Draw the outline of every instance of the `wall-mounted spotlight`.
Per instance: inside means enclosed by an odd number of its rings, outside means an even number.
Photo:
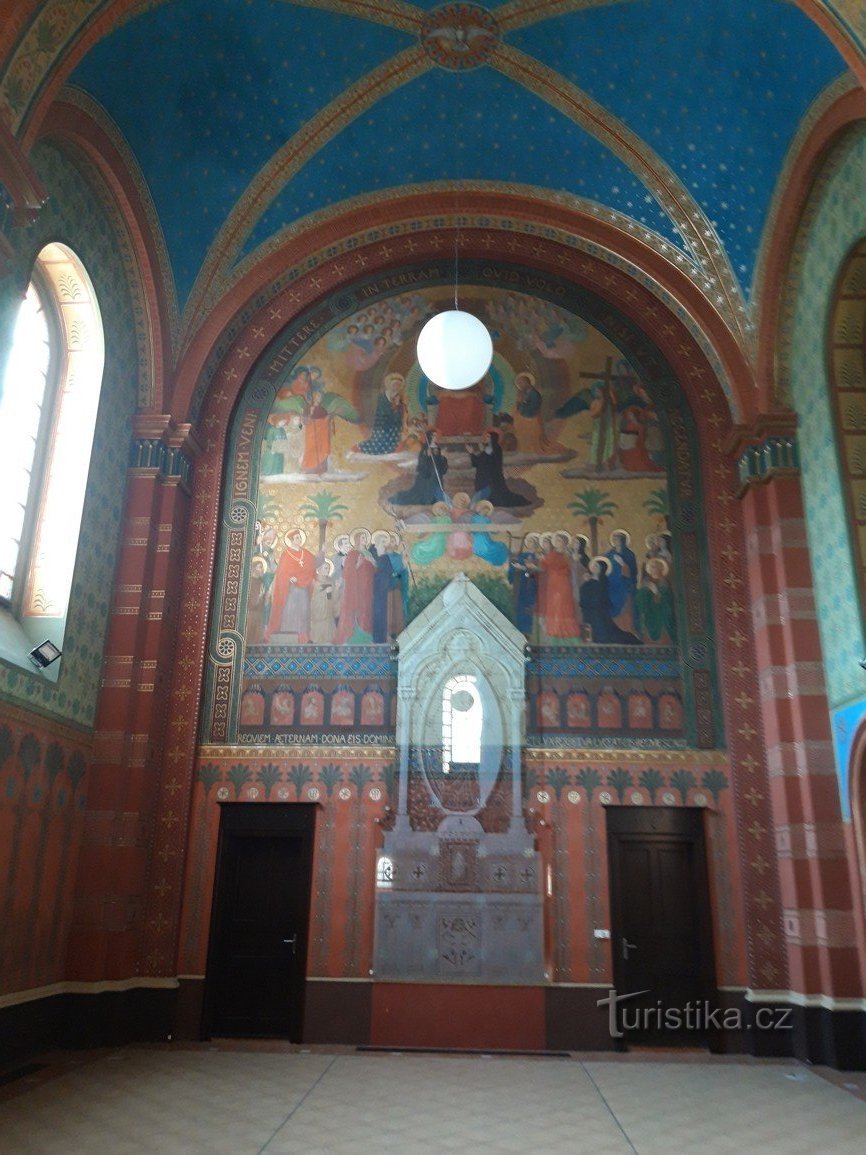
[[[61,655],[61,650],[53,643],[48,639],[29,652],[29,657],[34,666],[40,669],[44,669],[58,659]]]

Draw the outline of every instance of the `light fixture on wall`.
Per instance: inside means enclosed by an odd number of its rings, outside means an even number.
[[[472,314],[460,309],[458,301],[458,261],[459,223],[455,235],[454,264],[454,308],[436,314],[427,321],[420,332],[417,343],[417,358],[422,371],[429,380],[439,387],[448,390],[463,390],[477,384],[489,370],[493,356],[492,338],[483,322]]]
[[[53,643],[48,639],[29,652],[29,657],[32,663],[39,669],[43,669],[50,665],[61,656],[61,650]]]

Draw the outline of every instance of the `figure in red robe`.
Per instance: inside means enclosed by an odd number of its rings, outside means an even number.
[[[344,644],[357,634],[369,635],[365,638],[356,637],[357,641],[372,641],[373,629],[373,605],[374,579],[377,567],[376,559],[370,550],[371,536],[368,530],[361,528],[356,530],[349,536],[353,547],[346,555],[342,568],[343,586],[340,614],[333,644]]]
[[[316,576],[316,561],[314,555],[304,548],[305,534],[302,529],[295,529],[286,534],[284,539],[286,547],[279,560],[272,589],[272,606],[265,639],[268,643],[274,633],[296,635],[298,644],[308,644],[310,639],[310,606],[311,588]]]
[[[540,563],[542,578],[539,583],[538,596],[538,613],[544,633],[551,638],[579,638],[581,630],[576,611],[571,576],[571,563],[567,555],[554,549],[551,538],[544,534],[541,540],[543,555]]]

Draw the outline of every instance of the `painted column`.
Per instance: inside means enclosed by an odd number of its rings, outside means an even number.
[[[767,746],[770,792],[783,902],[784,930],[792,995],[837,1000],[857,998],[864,993],[856,946],[855,922],[832,743],[796,447],[790,428],[775,435],[766,433],[740,455],[739,464],[764,734]]]
[[[155,817],[165,737],[164,716],[175,637],[176,591],[184,551],[189,467],[188,428],[175,428],[167,416],[140,417],[134,430],[118,566],[104,659],[75,910],[69,945],[68,978],[82,980],[129,978],[140,973],[140,954],[148,936],[145,890],[152,863]]]

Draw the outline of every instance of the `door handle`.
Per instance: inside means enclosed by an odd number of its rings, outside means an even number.
[[[296,954],[297,938],[297,933],[289,938],[283,938],[282,941],[284,945],[291,945],[293,955]]]
[[[629,952],[637,949],[637,945],[628,942],[627,938],[623,935],[622,942],[622,956],[624,960],[629,960]]]

